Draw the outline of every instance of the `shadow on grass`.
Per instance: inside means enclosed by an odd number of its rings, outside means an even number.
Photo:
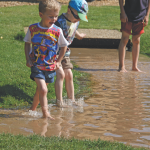
[[[32,100],[32,98],[28,95],[25,93],[24,92],[22,89],[20,89],[17,87],[13,85],[7,85],[3,86],[0,86],[0,103],[4,105],[10,105],[12,104],[8,101],[12,101],[10,100],[15,101],[13,100],[18,101],[18,105],[20,100],[21,101],[22,101],[30,104]]]
[[[80,71],[117,71],[117,69],[91,69],[79,68],[75,68],[75,70]]]
[[[17,33],[18,34],[14,36],[15,40],[18,40],[24,42],[23,40],[25,36],[25,35],[24,31],[19,31],[21,32]]]

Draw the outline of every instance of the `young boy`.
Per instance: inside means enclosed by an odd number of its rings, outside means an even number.
[[[35,81],[37,85],[36,92],[33,99],[33,103],[30,109],[31,110],[35,110],[39,102],[41,106],[44,118],[54,119],[50,114],[48,111],[47,93],[48,91],[47,87],[48,83],[50,83],[54,82],[55,71],[56,69],[56,73],[58,82],[63,83],[63,78],[61,78],[61,73],[59,72],[63,72],[63,70],[61,66],[60,68],[61,62],[61,61],[66,51],[68,43],[64,37],[62,31],[63,30],[55,25],[54,24],[58,17],[60,8],[61,8],[60,4],[57,1],[53,0],[44,0],[39,2],[39,15],[41,18],[41,22],[30,25],[27,33],[24,39],[25,43],[25,45],[26,65],[31,68],[31,73],[30,78]],[[59,48],[60,46],[60,54],[58,58],[56,60],[56,55]],[[30,54],[30,46],[32,43],[32,51]]]
[[[77,30],[79,23],[80,20],[86,21],[88,22],[87,18],[88,6],[87,2],[84,0],[70,0],[68,8],[66,13],[61,14],[55,24],[63,30],[63,33],[67,41],[68,41],[70,45],[76,35],[76,38],[80,40],[85,37],[85,34],[81,33],[80,34]],[[74,96],[74,92],[73,75],[71,69],[73,69],[73,65],[71,64],[69,56],[70,56],[70,52],[71,53],[69,48],[67,48],[67,50],[63,59],[61,63],[64,71],[65,81],[65,85],[67,93],[68,98],[72,100],[72,102],[75,102]],[[62,99],[59,99],[62,97],[58,91],[56,89],[56,93],[57,105],[60,106],[61,106]],[[62,88],[57,86],[59,85],[57,84],[56,84],[57,89]],[[59,51],[58,54],[59,55],[60,55]]]
[[[124,61],[125,57],[125,48],[127,43],[129,39],[129,36],[132,35],[132,41],[133,45],[132,50],[132,70],[141,72],[138,68],[137,66],[140,48],[140,38],[142,33],[144,33],[144,27],[148,24],[150,7],[150,0],[125,0],[125,4],[123,7],[123,4],[124,0],[119,0],[120,9],[121,13],[120,15],[121,25],[122,37],[119,46],[119,70],[117,71],[123,72],[127,72],[127,69],[126,71]]]

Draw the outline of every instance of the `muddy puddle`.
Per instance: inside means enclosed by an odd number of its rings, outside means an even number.
[[[130,72],[132,63],[131,60],[132,57],[131,52],[127,52],[125,62],[128,73],[121,73],[117,72],[118,66],[118,51],[115,49],[80,49],[72,48],[71,59],[77,63],[81,67],[77,69],[92,74],[92,79],[96,84],[92,88],[93,92],[93,96],[87,99],[87,98],[82,97],[76,100],[81,105],[77,106],[72,105],[69,100],[65,102],[71,107],[67,108],[59,108],[54,105],[49,105],[51,115],[55,117],[55,121],[41,119],[41,113],[40,109],[37,109],[37,112],[29,112],[26,110],[0,110],[0,133],[5,132],[7,133],[28,135],[33,134],[39,134],[48,137],[52,136],[56,136],[73,137],[81,139],[98,139],[122,142],[122,143],[134,146],[143,147],[150,147],[150,68],[150,58],[145,57],[147,56],[140,55],[138,68],[146,73],[139,73],[131,71]]]

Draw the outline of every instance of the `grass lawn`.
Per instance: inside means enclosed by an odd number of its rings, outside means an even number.
[[[27,106],[31,104],[36,89],[36,85],[35,82],[30,79],[30,68],[26,67],[26,63],[24,51],[24,45],[23,38],[25,35],[24,31],[24,27],[28,26],[33,23],[38,22],[40,21],[40,17],[38,15],[38,6],[36,5],[34,6],[20,6],[12,7],[0,8],[0,44],[1,60],[0,75],[1,73],[0,82],[0,107],[11,108],[9,107],[14,107]],[[81,78],[86,81],[88,79],[89,75],[85,73],[80,72],[73,70],[74,78],[75,94],[78,94],[82,92],[85,88],[81,87],[78,79]],[[55,96],[54,83],[48,85],[48,98],[50,102],[55,102]],[[66,93],[65,86],[64,89],[63,96],[64,96],[68,95]],[[88,89],[87,87],[86,90]]]
[[[28,106],[32,103],[32,99],[36,88],[36,84],[29,78],[30,74],[30,69],[25,65],[26,63],[24,51],[24,43],[21,38],[24,36],[24,27],[26,27],[33,23],[39,22],[40,18],[38,14],[38,5],[33,6],[26,6],[6,7],[0,8],[0,51],[1,55],[0,80],[0,107],[9,107]],[[137,148],[128,147],[122,144],[114,143],[98,140],[99,141],[81,140],[73,139],[69,140],[61,138],[56,137],[46,138],[38,136],[33,136],[25,137],[21,135],[15,136],[8,134],[0,134],[0,149],[15,149],[13,150],[22,149],[57,149],[61,150],[62,149],[69,150],[73,149],[78,150],[90,149],[97,150],[95,149],[120,150],[132,150]],[[79,28],[84,28],[107,29],[114,29],[119,30],[120,28],[119,11],[120,13],[119,7],[109,7],[111,6],[103,7],[96,7],[90,6],[88,16],[89,21],[88,23],[81,21]],[[76,94],[82,93],[81,89],[85,89],[81,85],[82,83],[77,79],[84,79],[86,82],[89,75],[73,70],[74,77],[75,91]],[[141,42],[141,53],[150,54],[150,42],[148,42],[150,37],[149,30],[150,26],[148,25],[145,29],[146,33],[142,35]],[[49,91],[48,94],[48,98],[50,101],[56,98],[55,97],[54,84],[49,84],[48,87]],[[65,12],[68,6],[62,6],[61,12]],[[63,96],[66,96],[66,92],[64,89]],[[19,38],[20,40],[16,40]]]
[[[72,138],[73,139],[68,139],[57,137],[50,137],[52,138],[47,137],[43,137],[35,135],[28,136],[26,137],[22,135],[18,135],[16,136],[9,134],[0,134],[0,149],[3,150],[44,150],[147,150],[144,148],[134,148],[130,146],[127,146],[121,143],[105,141],[99,140],[101,139],[90,141],[92,140],[80,140]]]

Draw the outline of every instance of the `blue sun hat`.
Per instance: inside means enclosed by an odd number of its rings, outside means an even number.
[[[70,0],[69,5],[70,6],[75,9],[78,13],[79,18],[84,21],[88,22],[87,16],[88,10],[88,5],[86,1],[84,0]]]

